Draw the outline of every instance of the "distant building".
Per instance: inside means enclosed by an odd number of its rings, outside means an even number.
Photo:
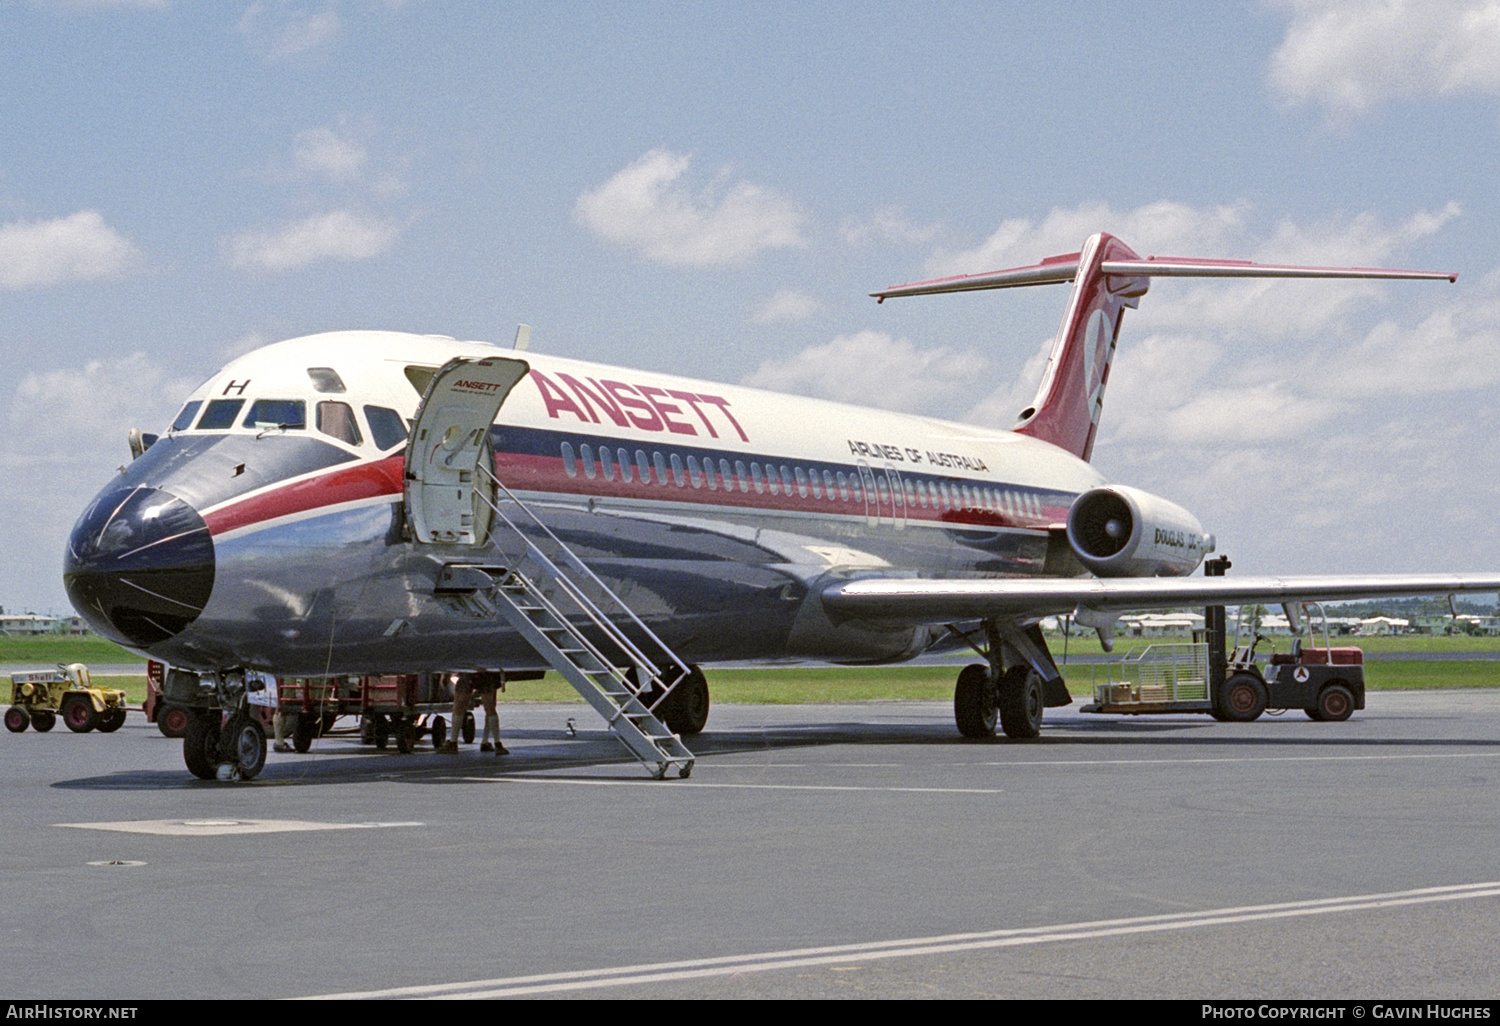
[[[76,616],[63,618],[48,615],[5,613],[0,615],[0,636],[34,636],[58,634],[80,635],[89,633],[81,618]]]

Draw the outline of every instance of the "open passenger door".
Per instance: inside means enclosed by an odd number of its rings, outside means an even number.
[[[476,546],[487,542],[492,516],[493,488],[488,475],[478,473],[481,459],[493,460],[488,433],[502,404],[518,381],[529,371],[529,364],[521,360],[500,357],[484,359],[454,358],[435,373],[418,409],[405,454],[405,497],[408,522],[416,542]]]

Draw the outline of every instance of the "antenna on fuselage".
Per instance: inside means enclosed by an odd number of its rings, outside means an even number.
[[[526,351],[529,347],[531,332],[531,326],[526,324],[518,324],[513,347],[514,351]]]

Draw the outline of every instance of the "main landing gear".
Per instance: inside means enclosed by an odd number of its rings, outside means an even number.
[[[955,716],[960,733],[966,737],[979,739],[995,737],[997,723],[1006,736],[1015,739],[1031,739],[1039,736],[1045,707],[1042,677],[1027,665],[1015,666],[1001,674],[997,683],[989,666],[977,663],[968,665],[960,672],[955,689]]]
[[[1053,682],[1059,693],[1058,700],[1049,702],[1046,680],[1015,650],[1018,644],[1035,650],[1044,662],[1051,662],[1044,640],[1036,627],[1018,634],[1014,644],[1007,643],[996,624],[988,621],[985,625],[987,643],[981,652],[990,662],[970,664],[961,671],[956,682],[954,704],[957,727],[964,737],[979,739],[995,737],[997,726],[1011,739],[1031,739],[1039,737],[1045,706],[1067,704],[1065,691],[1059,679]]]

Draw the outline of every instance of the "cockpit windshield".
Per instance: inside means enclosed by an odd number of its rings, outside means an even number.
[[[277,428],[285,430],[301,430],[306,428],[305,403],[301,400],[258,399],[253,404],[242,425],[247,428]]]
[[[187,403],[171,426],[171,431],[182,431],[190,427],[202,404],[201,400],[195,400]]]
[[[244,399],[217,399],[209,402],[202,417],[197,424],[198,430],[224,430],[232,427],[239,411],[244,405]]]

